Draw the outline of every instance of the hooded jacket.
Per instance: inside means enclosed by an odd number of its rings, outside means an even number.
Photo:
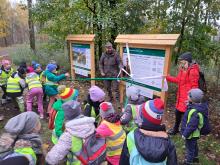
[[[166,77],[167,81],[175,83],[178,85],[177,95],[176,102],[176,109],[181,112],[185,112],[187,108],[186,101],[188,100],[187,98],[189,90],[190,90],[193,88],[198,88],[199,74],[199,65],[195,63],[196,64],[192,64],[185,72],[183,69],[181,69],[176,77],[168,76]]]
[[[76,118],[72,120],[67,122],[65,125],[65,131],[60,137],[57,144],[49,151],[46,157],[46,162],[52,165],[59,164],[59,162],[63,160],[68,154],[71,150],[72,142],[72,136],[78,137],[84,139],[88,137],[95,132],[95,127],[94,125],[95,119],[91,117],[86,117],[82,115],[81,115]]]
[[[58,76],[51,72],[47,70],[45,70],[44,75],[47,79],[48,80],[52,82],[56,83],[66,78],[67,77],[63,74],[62,74]],[[44,89],[45,89],[45,93],[49,96],[54,96],[58,94],[57,87],[56,85],[49,85],[45,84]]]
[[[141,129],[137,129],[134,131],[134,135],[135,145],[140,155],[147,161],[151,163],[160,163],[167,159],[167,165],[177,165],[177,159],[175,147],[165,131],[149,131]],[[124,144],[120,160],[120,165],[125,165],[123,164],[129,165],[130,163],[129,158],[130,160],[130,154],[127,145],[127,137],[126,140]]]
[[[187,125],[187,121],[190,110],[195,109],[199,112],[205,117],[208,118],[208,103],[206,102],[202,102],[204,103],[190,103],[187,108],[187,110],[184,115],[182,120],[181,133],[185,138],[188,138],[197,128],[198,130],[199,122],[199,118],[198,113],[196,113],[194,112],[191,117],[189,122]]]

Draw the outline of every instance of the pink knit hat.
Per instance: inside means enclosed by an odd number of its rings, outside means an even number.
[[[34,71],[33,67],[29,67],[31,66],[27,67],[27,72],[30,73],[34,72]]]
[[[3,59],[5,60],[1,60],[3,61],[1,62],[3,66],[8,65],[12,64],[11,63],[9,60]]]
[[[100,101],[98,102],[104,101],[105,95],[104,91],[100,88],[97,86],[93,86],[89,89],[90,99],[94,102]]]

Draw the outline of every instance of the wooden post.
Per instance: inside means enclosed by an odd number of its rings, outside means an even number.
[[[95,78],[95,52],[94,54],[95,50],[94,51],[95,48],[94,43],[93,41],[90,45],[91,55],[91,77],[94,78]],[[95,80],[92,80],[91,83],[91,85],[95,85]]]
[[[70,50],[70,62],[71,68],[70,66],[71,71],[71,75],[72,79],[75,79],[75,73],[73,65],[74,65],[73,62],[73,57],[72,44],[73,43],[69,42],[70,46],[69,48]]]

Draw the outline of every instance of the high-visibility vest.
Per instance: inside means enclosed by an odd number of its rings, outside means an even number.
[[[96,115],[95,110],[95,108],[88,103],[86,103],[84,107],[85,110],[87,106],[90,106],[91,108],[91,116],[89,117],[94,117],[96,122],[96,123],[100,123],[101,122],[101,118],[100,115]]]
[[[8,73],[3,70],[1,70],[0,77],[0,84],[7,84],[7,82],[8,78],[12,75],[13,71],[12,67],[9,73],[8,71]]]
[[[122,150],[123,146],[126,136],[126,134],[121,125],[116,125],[118,124],[108,122],[104,120],[103,122],[102,120],[102,124],[105,124],[113,133],[113,135],[109,137],[106,137],[107,152],[107,156],[112,156],[121,155]]]
[[[43,86],[46,81],[46,78],[44,74],[46,72],[44,71],[40,73],[39,77],[40,81],[42,84]]]
[[[19,81],[22,79],[20,77],[16,77],[12,78],[14,77],[9,77],[8,81],[7,82],[7,87],[6,92],[11,93],[16,93],[21,92],[21,87]]]
[[[28,77],[27,75],[26,80],[26,82],[28,85],[29,90],[33,88],[41,88],[42,86],[40,82],[39,77],[37,74],[33,75],[32,77]]]
[[[163,161],[156,163],[150,162],[144,159],[145,158],[141,156],[141,155],[137,149],[136,144],[135,146],[134,130],[132,130],[132,131],[128,133],[127,138],[127,145],[126,143],[130,157],[129,162],[130,164],[139,165],[166,165],[167,163],[167,158]]]
[[[36,155],[34,151],[31,147],[26,147],[24,148],[19,148],[14,150],[14,152],[18,153],[27,157],[29,161],[33,162],[35,165],[37,161],[37,159]],[[31,162],[30,164],[32,164]]]
[[[49,81],[47,77],[46,76],[46,80],[45,85],[55,86],[59,86],[57,85],[59,84],[52,81]]]
[[[127,125],[123,126],[123,127],[125,131],[129,132],[137,128],[138,127],[137,122],[135,122],[136,119],[137,121],[140,116],[139,111],[139,106],[131,104],[126,105],[129,106],[131,106],[132,114],[132,119],[131,120]]]
[[[58,143],[58,139],[59,139],[55,132],[55,128],[52,132],[51,140],[54,145]]]
[[[197,113],[199,117],[199,123],[198,127],[187,139],[195,138],[200,137],[200,131],[204,124],[204,120],[203,115],[199,112],[197,112]],[[196,109],[191,109],[188,114],[187,121],[187,125],[189,123],[193,113],[196,112]]]
[[[83,141],[82,139],[78,137],[72,136],[72,137],[71,141],[72,139],[71,151],[67,156],[67,160],[66,165],[81,165],[81,161],[77,159],[77,157],[72,153],[77,153],[81,151],[83,145]]]

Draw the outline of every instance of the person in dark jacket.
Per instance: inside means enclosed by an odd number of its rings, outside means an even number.
[[[97,86],[92,86],[89,90],[89,95],[88,93],[87,99],[88,100],[84,101],[84,111],[83,111],[85,116],[92,117],[94,117],[96,119],[96,123],[95,124],[97,125],[99,121],[99,107],[102,102],[104,102],[105,98],[105,94],[103,90]]]
[[[204,94],[201,89],[195,88],[197,89],[192,89],[189,91],[188,98],[189,102],[188,105],[188,109],[185,113],[182,121],[182,125],[181,130],[182,138],[185,139],[186,153],[185,164],[197,163],[199,162],[198,155],[198,146],[197,141],[200,137],[200,130],[204,124],[200,122],[205,122],[205,120],[200,119],[199,113],[203,116],[208,117],[208,106],[207,102],[203,101]]]
[[[121,68],[123,67],[121,61],[120,57],[117,52],[113,49],[112,45],[109,41],[105,46],[106,51],[102,55],[99,62],[99,68],[102,76],[105,77],[114,77],[116,78]],[[107,91],[108,93],[110,103],[111,102],[113,98],[118,104],[120,99],[119,94],[119,87],[118,81],[114,80],[104,80],[104,84]],[[112,89],[111,87],[112,85]],[[118,105],[119,107],[119,104]]]
[[[142,124],[136,129],[132,131],[128,134],[124,144],[120,160],[120,165],[131,165],[142,164],[149,165],[153,163],[158,163],[170,165],[177,165],[177,161],[176,150],[174,145],[166,132],[165,125],[161,125],[164,108],[164,104],[162,100],[157,98],[158,99],[151,100],[144,103],[140,106],[141,116],[142,120]]]
[[[192,59],[192,55],[190,52],[186,52],[182,54],[181,54],[179,58],[179,71],[177,76],[176,77],[170,76],[166,76],[167,81],[169,82],[176,83],[178,86],[176,102],[175,121],[174,127],[167,132],[171,135],[174,135],[178,133],[179,132],[179,128],[181,121],[183,115],[187,108],[187,104],[186,106],[188,92],[189,90],[194,88],[198,88],[199,74],[199,65],[193,62]]]

